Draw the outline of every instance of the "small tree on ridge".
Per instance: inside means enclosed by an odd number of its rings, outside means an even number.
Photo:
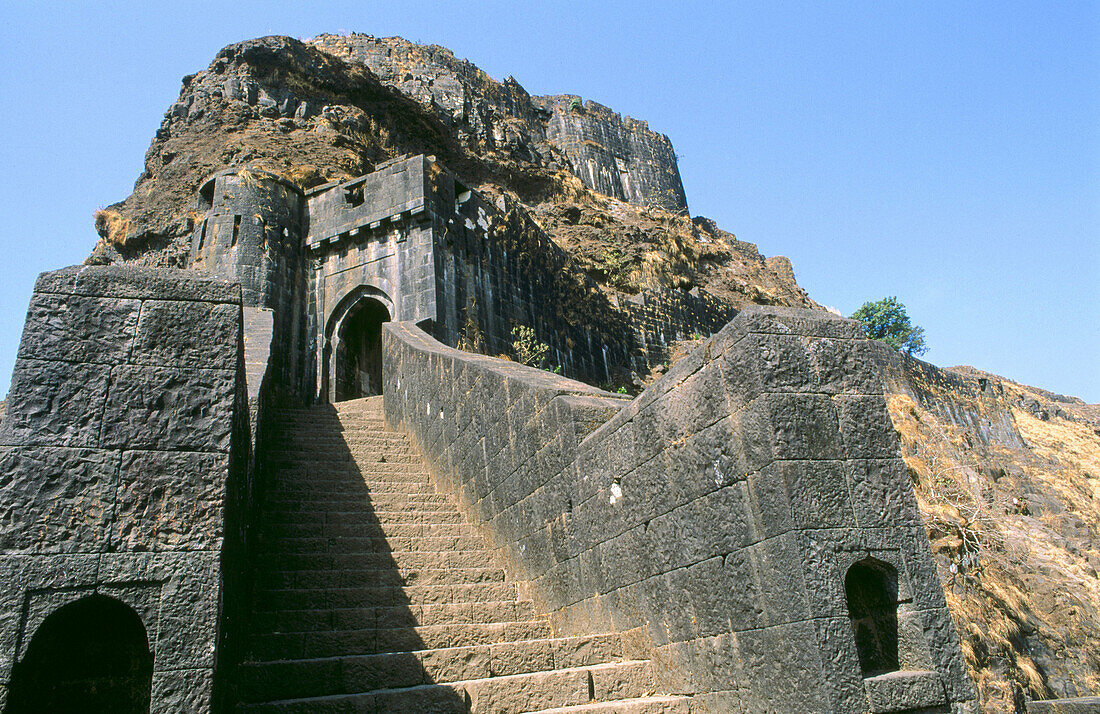
[[[869,338],[885,342],[894,348],[912,355],[920,355],[927,351],[924,338],[924,331],[922,327],[912,325],[904,307],[895,297],[891,296],[874,302],[866,302],[850,316],[854,319],[859,320],[863,325],[864,330]]]

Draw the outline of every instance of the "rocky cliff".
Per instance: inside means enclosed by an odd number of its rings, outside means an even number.
[[[201,181],[214,170],[230,167],[259,166],[305,188],[366,173],[375,165],[401,154],[434,154],[467,184],[492,198],[505,194],[535,217],[555,241],[572,250],[576,261],[610,291],[633,294],[647,287],[703,287],[740,305],[754,302],[802,307],[816,306],[797,285],[786,259],[767,261],[752,244],[740,242],[705,218],[688,219],[683,201],[662,199],[683,194],[669,140],[594,104],[581,106],[582,115],[565,106],[586,133],[603,136],[606,144],[579,143],[586,155],[632,152],[640,168],[625,179],[631,191],[616,198],[613,184],[586,185],[584,177],[603,175],[587,158],[579,170],[569,156],[581,156],[562,130],[547,129],[562,104],[553,98],[532,98],[512,78],[500,83],[442,48],[359,35],[348,37],[322,36],[306,43],[282,36],[252,40],[225,47],[206,70],[185,77],[179,98],[169,109],[145,157],[145,166],[130,197],[97,213],[96,225],[100,238],[89,263],[134,262],[151,265],[185,266],[189,239],[197,219],[193,197]]]
[[[987,712],[1023,712],[1024,700],[1082,696],[1100,691],[1100,498],[1100,406],[1022,385],[969,367],[942,369],[882,347],[881,360],[887,376],[888,404],[938,562],[947,600],[956,620],[967,659]]]

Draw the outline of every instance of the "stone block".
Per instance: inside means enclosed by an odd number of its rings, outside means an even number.
[[[729,572],[725,567],[723,557],[715,557],[686,567],[688,588],[684,593],[691,606],[694,615],[692,625],[696,637],[709,637],[732,631],[734,617],[740,617],[740,613],[729,607],[729,593],[736,587],[729,579]]]
[[[816,528],[849,527],[855,522],[843,461],[777,461],[772,467],[784,481],[789,498],[794,528]]]
[[[837,415],[833,400],[825,395],[765,394],[755,400],[745,411],[758,411],[762,420],[756,427],[759,431],[755,436],[765,443],[770,443],[773,457],[777,459],[837,459],[843,454],[838,432]]]
[[[116,448],[227,452],[229,448],[235,392],[235,374],[229,371],[129,366],[117,367],[103,415],[103,444]]]
[[[150,714],[176,714],[180,712],[200,712],[209,711],[212,706],[213,684],[213,671],[209,668],[197,668],[166,671],[154,671],[152,682],[152,693]]]
[[[930,671],[897,671],[864,679],[864,685],[872,714],[909,711],[939,706],[946,704],[944,688],[937,673]]]
[[[0,444],[84,447],[95,447],[99,445],[104,404],[111,379],[111,366],[28,359],[17,359],[4,417],[0,424]]]
[[[765,604],[756,572],[753,549],[748,548],[728,554],[724,559],[723,564],[726,573],[725,582],[729,584],[729,590],[726,594],[726,606],[733,631],[741,631],[765,627]]]
[[[813,622],[800,622],[786,625],[738,633],[737,640],[744,681],[748,685],[750,698],[744,704],[747,711],[830,712],[824,684],[824,673],[818,651],[811,647],[790,647],[791,642],[813,643],[817,638]]]
[[[179,301],[147,300],[142,305],[131,362],[135,364],[170,367],[192,367],[236,370],[239,357],[238,348],[241,332],[241,308],[234,304],[215,304]]]
[[[900,443],[892,422],[886,409],[885,399],[880,395],[866,396],[852,396],[844,395],[836,398],[836,413],[839,425],[843,452],[847,458],[892,458],[900,455]]]
[[[805,567],[804,556],[798,549],[795,534],[788,534],[768,539],[747,549],[752,553],[764,611],[767,622],[772,626],[807,620],[810,616],[803,571]]]
[[[880,527],[887,523],[903,527],[921,526],[922,521],[917,509],[908,475],[900,458],[877,460],[853,460],[846,462],[845,467],[856,525],[867,528]]]
[[[811,339],[807,343],[812,369],[813,382],[817,385],[817,391],[834,394],[846,393],[853,394],[876,395],[883,392],[882,374],[878,367],[871,344],[862,340],[830,339]]]
[[[20,358],[99,364],[119,364],[126,361],[130,353],[141,303],[137,300],[48,294],[34,294],[31,300],[18,353]]]
[[[113,265],[109,266],[75,266],[41,274],[35,285],[35,293],[56,293],[130,299],[191,300],[210,302],[241,302],[240,285],[208,278],[194,271]]]
[[[6,524],[0,531],[0,552],[46,553],[93,552],[105,550],[109,544],[109,525],[115,516],[115,496],[118,480],[119,453],[107,451],[51,447],[2,447],[0,451],[0,523]]]
[[[785,480],[777,471],[773,464],[759,472],[749,475],[747,482],[747,491],[753,518],[754,540],[761,540],[790,532],[794,526],[790,501]]]
[[[844,581],[845,572],[838,558],[838,550],[842,547],[835,535],[846,531],[803,530],[796,534],[796,538],[805,563],[803,574],[810,611],[814,617],[844,618],[847,623],[848,614]]]
[[[867,702],[854,638],[849,617],[823,617],[814,620],[817,648],[820,653],[824,675],[823,690],[830,704],[828,711],[838,714],[864,714]]]
[[[209,550],[220,548],[223,535],[225,495],[229,460],[227,455],[189,452],[130,451],[123,453],[118,493],[117,516],[111,526],[113,548],[125,551],[152,550]]]

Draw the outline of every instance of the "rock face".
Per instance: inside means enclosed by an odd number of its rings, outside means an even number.
[[[450,51],[438,46],[420,46],[399,38],[380,38],[357,34],[349,36],[322,35],[309,42],[329,53],[367,66],[382,82],[417,100],[464,136],[474,141],[483,150],[499,150],[538,164],[565,163],[587,188],[635,205],[660,207],[673,212],[686,212],[687,205],[672,144],[666,136],[652,132],[644,121],[621,117],[608,108],[572,95],[531,97],[512,77],[499,84],[471,63],[456,59]]]
[[[674,154],[668,139],[591,102],[576,107],[572,99],[530,97],[513,79],[499,83],[442,48],[417,46],[395,37],[384,40],[358,35],[350,37],[322,36],[306,44],[283,36],[252,40],[225,47],[207,70],[185,77],[179,99],[169,109],[149,149],[133,195],[96,215],[101,238],[89,263],[134,262],[147,265],[185,267],[189,259],[191,236],[205,209],[194,197],[212,173],[228,168],[265,170],[303,190],[334,180],[349,180],[401,155],[432,154],[464,184],[492,200],[505,193],[518,211],[529,214],[606,291],[635,294],[646,288],[703,288],[737,306],[754,303],[815,307],[790,276],[767,265],[754,246],[722,233],[706,219],[688,220]],[[614,275],[605,268],[618,256],[623,256]]]

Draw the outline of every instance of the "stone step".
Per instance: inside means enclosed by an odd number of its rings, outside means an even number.
[[[416,551],[478,550],[483,548],[484,540],[474,536],[390,536],[375,537],[368,535],[356,535],[355,526],[349,526],[346,532],[331,531],[323,535],[290,535],[286,529],[297,528],[288,526],[281,527],[271,526],[262,532],[260,542],[263,552],[328,553],[354,553]]]
[[[351,519],[330,522],[296,523],[270,523],[265,525],[261,531],[266,542],[275,539],[326,538],[371,538],[389,541],[390,550],[476,550],[484,547],[484,539],[471,530],[463,534],[434,533],[431,528],[425,528],[420,535],[400,535],[390,531],[386,520],[364,518],[358,521]],[[377,550],[379,546],[371,546],[365,550]],[[409,510],[402,513],[415,514],[416,510]],[[426,510],[419,513],[434,513]],[[437,541],[443,545],[432,545]]]
[[[473,584],[392,586],[341,588],[317,588],[256,590],[254,610],[342,609],[350,608],[458,603],[477,603],[518,599],[516,585],[510,582]]]
[[[393,568],[427,569],[449,567],[464,568],[489,567],[494,561],[494,554],[485,549],[462,551],[412,551],[357,553],[279,554],[265,553],[257,556],[257,563],[263,571],[300,570],[364,569]]]
[[[241,666],[239,679],[243,697],[248,701],[326,696],[382,689],[471,680],[606,664],[623,658],[621,638],[617,635],[606,634],[586,637],[555,638],[381,654],[247,663]]]
[[[257,632],[304,632],[324,630],[352,630],[356,629],[409,627],[446,624],[471,624],[530,620],[535,618],[533,603],[529,600],[511,601],[498,601],[378,607],[332,609],[258,611],[253,613],[253,623]]]
[[[257,578],[257,587],[271,590],[316,587],[348,588],[362,586],[444,585],[504,582],[505,576],[503,569],[490,567],[474,568],[451,567],[447,568],[401,568],[393,566],[371,569],[303,570],[266,571]]]
[[[330,494],[310,494],[298,497],[281,493],[270,494],[265,501],[265,506],[270,518],[281,519],[296,516],[313,516],[319,514],[330,514],[332,518],[338,518],[345,514],[351,516],[373,511],[385,504],[413,505],[418,507],[431,506],[436,510],[449,510],[457,507],[447,496],[433,493],[396,490],[398,491],[375,491],[342,497],[335,497]]]
[[[265,451],[269,463],[279,463],[290,461],[319,464],[354,462],[363,467],[389,463],[412,464],[423,465],[418,456],[410,451],[403,452],[399,450],[381,450],[375,447],[344,445],[337,447],[306,447],[289,449],[285,448],[270,448]]]
[[[425,684],[411,687],[377,690],[365,693],[283,700],[258,704],[243,705],[237,710],[254,714],[343,714],[353,712],[368,712],[375,714],[406,712],[429,712],[436,714],[513,714],[592,703],[595,682],[604,683],[617,678],[625,678],[636,684],[639,667],[648,671],[649,662],[626,661],[583,667],[459,681],[443,684]],[[631,698],[644,697],[644,691]]]
[[[351,460],[332,460],[321,464],[310,459],[292,460],[283,460],[268,462],[267,466],[276,472],[274,482],[305,485],[317,483],[341,484],[358,483],[364,475],[379,478],[397,477],[402,475],[415,476],[427,481],[428,476],[422,465],[413,463],[375,463],[362,468]]]
[[[359,474],[354,481],[350,479],[339,483],[319,482],[294,484],[281,480],[273,480],[265,496],[265,510],[272,511],[285,509],[302,510],[297,504],[309,504],[329,510],[340,510],[339,504],[362,503],[365,496],[367,499],[393,497],[445,504],[448,508],[457,508],[456,503],[448,494],[438,493],[430,481],[420,482],[402,476],[394,479],[373,479],[368,482]]]
[[[355,524],[364,529],[359,535],[363,537],[452,536],[480,537],[479,531],[471,525],[464,523],[447,523],[383,521],[377,519],[373,512],[366,512],[358,519],[353,518],[327,519],[324,513],[289,514],[286,518],[268,522],[272,534],[282,527],[319,526],[344,523]],[[413,514],[434,513],[438,511],[408,507],[401,510],[402,513]],[[319,536],[301,536],[305,537],[321,537]]]
[[[689,714],[691,710],[691,699],[683,696],[670,696],[656,695],[649,697],[625,699],[540,710],[536,712],[528,712],[523,714]]]
[[[281,660],[411,651],[479,645],[545,638],[550,638],[549,622],[543,620],[513,622],[449,624],[394,628],[370,628],[355,630],[335,630],[304,632],[254,633],[249,641],[250,660]]]
[[[296,430],[272,435],[265,443],[266,446],[276,448],[287,445],[302,446],[322,446],[331,445],[338,446],[345,443],[378,444],[410,447],[412,443],[404,433],[393,431],[337,430],[330,428],[307,431]]]

